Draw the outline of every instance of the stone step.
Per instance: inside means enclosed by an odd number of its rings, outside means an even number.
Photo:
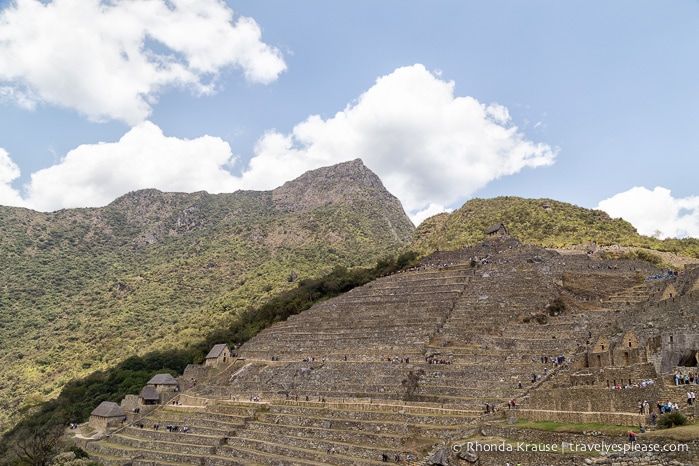
[[[354,443],[336,439],[331,441],[323,437],[303,435],[304,434],[314,434],[318,431],[305,430],[300,432],[298,427],[277,429],[272,437],[268,432],[248,429],[239,436],[240,439],[263,441],[265,439],[273,439],[275,444],[287,447],[302,447],[306,449],[313,449],[318,451],[323,460],[333,461],[338,455],[352,458],[355,462],[359,459],[364,460],[380,460],[382,453],[389,451],[400,451],[406,453],[401,444],[406,442],[404,438],[394,437],[398,441],[399,445],[376,444],[376,440],[380,437],[375,436],[371,437],[371,441],[363,443]],[[333,448],[336,453],[331,453]],[[413,456],[416,452],[410,452]]]
[[[129,427],[111,436],[113,441],[123,438],[128,439],[139,439],[147,441],[179,442],[180,437],[187,444],[206,446],[212,447],[220,445],[225,437],[233,434],[220,429],[210,429],[193,426],[189,427],[189,431],[186,433],[180,430],[185,426],[179,426],[180,431],[175,432],[167,430],[166,425],[158,429],[148,428]],[[118,443],[128,444],[128,441],[120,441]]]
[[[288,444],[277,443],[276,439],[266,441],[252,438],[236,437],[228,439],[228,444],[219,448],[219,454],[236,458],[253,459],[267,464],[300,465],[324,465],[331,464],[341,466],[355,466],[360,458],[362,464],[382,464],[379,452],[375,459],[363,457],[359,458],[346,454],[356,452],[356,450],[328,455],[326,446],[314,445],[313,439],[306,439],[304,443],[308,447],[297,447],[288,442]],[[269,463],[269,457],[284,458],[281,463]]]
[[[168,451],[162,451],[150,448],[140,448],[113,442],[109,440],[103,440],[96,442],[87,442],[86,449],[92,457],[92,455],[107,459],[118,458],[129,460],[135,459],[144,460],[153,460],[170,463],[179,464],[196,465],[201,464],[201,457],[195,454],[183,453]]]

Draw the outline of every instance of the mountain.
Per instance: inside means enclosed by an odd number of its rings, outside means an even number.
[[[620,218],[614,219],[603,211],[588,209],[550,199],[529,199],[507,196],[488,199],[472,199],[452,213],[443,213],[425,220],[417,229],[411,247],[417,251],[428,253],[438,250],[453,250],[477,244],[483,240],[486,231],[495,224],[503,223],[510,235],[525,243],[555,248],[583,245],[609,246],[614,245],[669,252],[699,259],[699,242],[694,238],[661,240],[640,235],[630,223]]]
[[[337,267],[366,266],[407,246],[415,229],[397,200],[359,159],[310,172],[272,191],[212,195],[205,192],[186,194],[146,190],[129,193],[103,208],[69,209],[47,214],[19,208],[0,207],[0,223],[3,233],[0,243],[0,362],[5,370],[0,385],[0,430],[5,430],[22,410],[55,396],[69,380],[116,364],[129,356],[159,350],[184,347],[232,321],[242,311],[296,285],[295,281],[320,276]]]
[[[432,217],[415,229],[398,201],[360,160],[312,171],[271,191],[211,195],[204,192],[185,194],[146,190],[130,193],[101,208],[64,210],[48,214],[17,208],[0,207],[0,340],[0,362],[5,370],[0,385],[0,431],[7,429],[27,409],[54,398],[69,380],[114,367],[131,356],[176,349],[199,348],[202,338],[228,326],[247,310],[267,302],[307,278],[320,277],[340,267],[362,267],[411,249],[424,255],[437,251],[456,250],[481,243],[488,227],[503,222],[510,234],[527,243],[553,247],[622,245],[613,252],[619,257],[669,264],[667,252],[699,259],[699,242],[692,238],[664,241],[639,235],[627,221],[610,218],[607,214],[548,199],[495,198],[471,200],[455,212]]]

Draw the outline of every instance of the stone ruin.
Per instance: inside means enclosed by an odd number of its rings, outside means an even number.
[[[697,371],[695,354],[699,348],[696,314],[699,303],[699,268],[671,275],[647,263],[630,260],[607,260],[584,253],[568,254],[521,243],[508,236],[493,236],[476,246],[457,251],[436,253],[424,259],[421,267],[376,280],[268,328],[236,350],[228,365],[187,367],[174,403],[161,405],[99,441],[86,441],[84,447],[102,463],[230,465],[239,464],[328,464],[347,465],[383,463],[382,458],[404,462],[409,454],[416,464],[478,464],[531,463],[533,457],[495,452],[467,454],[454,449],[459,439],[490,437],[532,441],[533,433],[503,422],[502,418],[649,426],[648,414],[639,413],[637,400],[683,400],[684,390],[671,382],[675,371]],[[692,452],[665,457],[639,458],[640,464],[698,463],[699,448]],[[589,457],[546,456],[546,464],[582,464]],[[187,431],[163,431],[162,426],[187,426]],[[542,433],[535,440],[555,439],[555,435]],[[693,417],[694,407],[682,406],[684,412]]]

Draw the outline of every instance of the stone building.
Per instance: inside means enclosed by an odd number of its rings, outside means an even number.
[[[157,404],[161,401],[160,398],[160,394],[155,387],[151,385],[146,385],[141,391],[139,395],[139,400],[140,404],[145,405],[152,405]]]
[[[204,362],[204,366],[219,367],[225,366],[230,363],[231,357],[231,351],[228,345],[224,343],[224,344],[215,344],[207,355]]]
[[[158,374],[151,378],[147,383],[147,385],[153,387],[158,393],[179,391],[179,383],[171,374],[167,373]]]
[[[638,339],[634,333],[628,330],[624,335],[621,341],[614,347],[613,354],[613,366],[627,366],[643,362],[640,352],[639,343]]]
[[[604,336],[600,336],[588,352],[587,359],[588,367],[607,367],[612,365],[610,346],[611,346],[609,340]]]
[[[123,410],[120,405],[114,402],[104,401],[93,410],[90,416],[89,423],[92,427],[99,431],[104,431],[110,428],[117,427],[124,419],[125,415]]]
[[[497,223],[489,228],[485,233],[489,236],[507,236],[508,232],[504,224],[502,223]]]

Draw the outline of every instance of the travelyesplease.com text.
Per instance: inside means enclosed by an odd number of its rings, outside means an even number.
[[[689,445],[680,443],[671,443],[667,444],[634,442],[624,443],[571,443],[565,442],[559,443],[538,443],[518,442],[508,443],[504,442],[494,443],[483,443],[474,441],[453,444],[451,449],[455,452],[467,451],[475,453],[484,452],[538,452],[561,453],[596,453],[603,454],[637,452],[689,452]]]

